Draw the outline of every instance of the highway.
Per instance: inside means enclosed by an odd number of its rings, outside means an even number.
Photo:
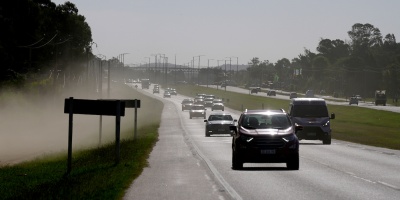
[[[253,164],[245,163],[243,170],[231,170],[231,136],[219,136],[205,137],[204,123],[202,118],[189,119],[189,111],[181,111],[181,101],[187,97],[180,95],[169,98],[162,98],[162,91],[158,94],[151,94],[151,90],[138,90],[163,101],[165,105],[160,130],[160,137],[149,159],[149,167],[144,170],[142,175],[135,181],[123,199],[282,199],[382,199],[400,199],[400,151],[361,145],[332,139],[332,145],[322,145],[321,141],[300,140],[300,169],[295,171],[287,170],[285,163],[275,164]],[[240,112],[225,107],[225,112],[231,113],[234,119],[238,119]],[[207,116],[212,111],[207,110]]]

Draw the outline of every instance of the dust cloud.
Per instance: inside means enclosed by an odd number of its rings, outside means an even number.
[[[64,99],[71,97],[78,99],[97,99],[101,98],[99,92],[87,92],[87,89],[74,88],[68,91],[63,91],[63,94],[56,98],[52,96],[32,96],[25,94],[13,92],[3,93],[0,99],[0,166],[18,163],[36,158],[54,154],[67,154],[68,136],[68,114],[64,114]],[[73,150],[99,146],[101,137],[101,144],[109,143],[115,141],[115,117],[111,116],[102,116],[102,133],[100,137],[100,116],[90,115],[74,115],[73,124]],[[111,88],[110,99],[135,99],[137,95],[134,90],[123,84],[113,83]],[[121,120],[121,139],[132,138],[133,134],[133,126],[134,116],[133,109],[125,109],[125,116]],[[139,127],[150,124],[155,122],[150,120],[152,116],[152,112],[160,112],[156,111],[138,109],[138,123]],[[147,107],[151,109],[151,105],[147,105],[142,100],[142,108]],[[103,89],[102,97],[107,98],[107,91]]]

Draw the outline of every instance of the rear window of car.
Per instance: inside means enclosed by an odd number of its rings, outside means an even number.
[[[225,120],[229,120],[229,121],[233,120],[232,116],[230,115],[210,115],[208,121],[212,121]]]

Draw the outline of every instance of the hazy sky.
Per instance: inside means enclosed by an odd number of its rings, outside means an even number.
[[[381,1],[373,0],[112,0],[70,0],[79,9],[79,14],[83,15],[91,28],[93,41],[98,44],[93,46],[93,54],[104,54],[108,59],[125,53],[125,64],[136,64],[148,62],[148,56],[153,64],[155,54],[165,54],[170,63],[174,63],[176,58],[176,64],[187,64],[196,56],[195,66],[198,66],[198,56],[201,55],[201,66],[207,66],[208,59],[215,59],[210,61],[210,66],[217,66],[217,60],[230,60],[226,57],[239,57],[239,64],[246,64],[254,57],[258,57],[262,60],[268,60],[274,63],[278,60],[284,58],[292,59],[303,53],[305,48],[315,52],[321,38],[349,40],[347,33],[355,23],[369,23],[380,29],[383,37],[389,33],[393,33],[400,41],[400,0],[385,0]],[[62,4],[66,0],[51,0],[57,4]],[[232,58],[232,64],[236,64],[236,58]]]

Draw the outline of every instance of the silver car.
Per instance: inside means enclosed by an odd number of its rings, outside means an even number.
[[[204,105],[200,104],[194,104],[191,108],[189,112],[190,118],[191,120],[194,117],[204,117],[202,118],[206,119],[206,107],[205,109]]]
[[[211,107],[213,112],[215,110],[220,110],[224,111],[224,107],[223,100],[221,99],[214,99]]]
[[[194,103],[193,99],[184,99],[181,104],[182,104],[182,111],[186,110],[190,110],[192,106]]]
[[[214,113],[209,116],[208,120],[204,120],[205,123],[206,121],[205,128],[205,136],[208,137],[213,134],[228,134],[232,136],[234,131],[230,130],[230,126],[231,126],[235,125],[236,119],[233,119],[231,115],[226,113]]]

